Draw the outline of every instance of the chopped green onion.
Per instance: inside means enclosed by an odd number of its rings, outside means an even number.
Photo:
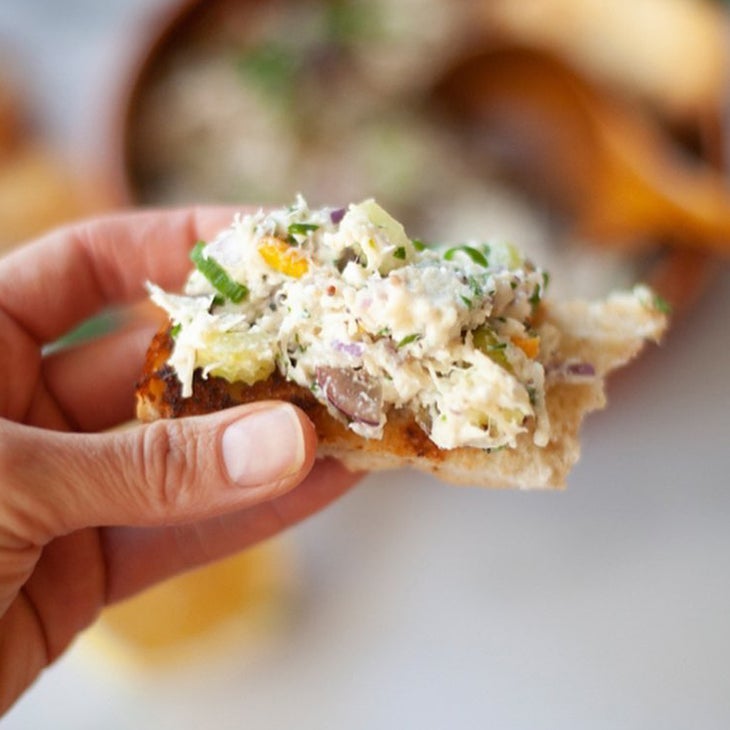
[[[182,328],[182,324],[178,323],[171,327],[170,331],[170,335],[173,340],[177,338]]]
[[[405,260],[406,256],[406,251],[405,247],[401,246],[401,247],[396,248],[394,252],[393,253],[393,257],[400,260]]]
[[[228,299],[235,303],[239,303],[248,295],[248,291],[247,287],[233,280],[216,260],[205,256],[203,250],[206,245],[204,241],[198,241],[190,254],[190,258],[197,268],[213,286],[220,293]]]
[[[397,346],[399,349],[418,340],[422,338],[422,335],[419,333],[412,333],[402,338],[397,344]]]
[[[477,249],[466,245],[458,246],[448,249],[444,254],[444,259],[449,261],[453,259],[457,252],[461,252],[467,255],[474,262],[486,268],[489,264],[485,254]]]
[[[415,250],[419,252],[423,251],[427,248],[427,244],[422,241],[423,240],[417,239],[413,239],[412,244]]]
[[[463,295],[460,296],[460,297],[462,301],[467,307],[470,310],[473,306],[473,300]]]
[[[300,235],[306,235],[319,229],[321,227],[317,224],[301,223],[293,223],[288,226],[288,233],[291,235],[299,234]]]

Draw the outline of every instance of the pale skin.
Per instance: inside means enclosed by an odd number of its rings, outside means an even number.
[[[230,209],[199,209],[123,213],[62,228],[0,259],[0,627],[0,714],[6,711],[43,670],[66,649],[77,633],[94,621],[102,608],[179,572],[234,553],[276,533],[325,507],[355,484],[358,478],[334,461],[315,461],[316,435],[307,417],[292,407],[274,403],[243,406],[207,416],[115,429],[133,418],[133,390],[156,322],[139,311],[119,330],[91,342],[44,355],[44,347],[105,307],[144,300],[146,279],[172,290],[180,287],[191,265],[187,254],[197,239],[207,239],[231,220]],[[267,430],[278,438],[266,439]]]

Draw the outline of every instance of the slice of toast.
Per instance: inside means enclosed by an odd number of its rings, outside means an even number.
[[[203,378],[200,371],[195,372],[192,397],[183,398],[181,383],[168,361],[173,345],[170,326],[159,332],[149,348],[143,375],[137,387],[137,415],[143,421],[203,414],[253,401],[279,399],[294,403],[308,415],[316,427],[321,455],[335,457],[351,469],[368,471],[411,467],[433,474],[447,483],[504,488],[564,488],[568,472],[580,456],[579,431],[584,415],[605,406],[605,378],[613,370],[625,364],[637,355],[647,340],[658,341],[666,326],[666,317],[655,307],[647,305],[634,295],[616,295],[599,302],[543,303],[543,321],[553,326],[560,332],[557,362],[592,363],[590,378],[567,371],[553,372],[547,379],[546,402],[550,425],[550,436],[546,446],[536,446],[530,428],[519,436],[515,448],[503,448],[490,451],[468,447],[442,450],[432,442],[409,412],[394,410],[389,413],[382,439],[368,439],[356,434],[327,410],[308,389],[287,381],[277,373],[250,386],[216,377]]]

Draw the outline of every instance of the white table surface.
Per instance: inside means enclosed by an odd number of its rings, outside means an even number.
[[[280,640],[256,657],[237,656],[175,673],[135,679],[90,653],[82,640],[47,672],[0,723],[3,730],[87,728],[178,730],[197,728],[502,728],[508,730],[543,728],[678,728],[725,729],[730,721],[730,266],[720,265],[718,283],[688,319],[676,326],[661,348],[655,348],[610,385],[611,408],[590,418],[584,430],[584,452],[564,494],[495,492],[450,488],[409,472],[374,476],[332,509],[293,531],[288,538],[302,567],[298,619]],[[151,13],[168,0],[1,0],[0,5],[0,49],[11,47],[38,107],[60,146],[85,153],[98,130],[100,107],[112,100],[117,80]]]

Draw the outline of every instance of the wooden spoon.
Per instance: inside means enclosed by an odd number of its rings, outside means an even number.
[[[538,191],[570,217],[578,234],[599,242],[632,247],[655,244],[658,239],[683,247],[730,255],[730,188],[719,172],[702,160],[691,160],[656,122],[643,115],[638,108],[601,92],[557,58],[536,50],[511,47],[480,52],[453,65],[435,89],[436,98],[468,129],[478,155],[482,146],[493,156],[496,146],[511,170],[519,173],[522,183]]]

